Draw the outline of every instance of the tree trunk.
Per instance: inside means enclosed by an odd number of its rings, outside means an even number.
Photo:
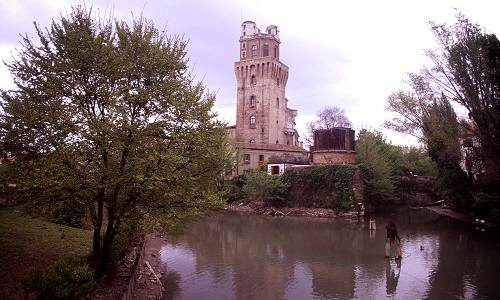
[[[104,189],[100,189],[98,193],[97,200],[97,218],[94,224],[93,240],[92,249],[93,254],[96,259],[100,259],[102,247],[101,244],[101,234],[103,218],[104,191]]]

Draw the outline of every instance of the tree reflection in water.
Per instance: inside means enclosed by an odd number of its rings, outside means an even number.
[[[404,261],[389,261],[384,258],[385,235],[382,228],[375,234],[369,231],[364,221],[353,223],[336,220],[293,218],[277,218],[226,214],[205,219],[188,226],[184,234],[172,237],[162,249],[162,261],[167,272],[166,285],[172,289],[164,299],[299,299],[303,298],[326,299],[357,299],[393,297],[398,298],[413,298],[442,299],[443,295],[461,297],[466,294],[479,297],[495,295],[496,287],[487,277],[496,278],[500,273],[491,263],[500,259],[500,249],[498,241],[474,235],[466,226],[437,216],[425,210],[405,210],[389,217],[396,221],[402,240]],[[380,215],[376,221],[383,225],[384,217]],[[462,265],[456,261],[466,259]]]

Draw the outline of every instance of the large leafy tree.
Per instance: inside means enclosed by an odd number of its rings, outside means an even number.
[[[464,16],[459,14],[456,22],[452,27],[441,24],[432,24],[432,29],[436,36],[439,46],[438,51],[428,51],[428,55],[433,63],[433,67],[424,69],[424,74],[437,90],[466,109],[477,130],[481,147],[481,155],[485,172],[484,178],[491,187],[495,187],[498,194],[500,183],[500,137],[500,42],[495,34],[485,33],[481,27],[472,23]]]
[[[462,209],[470,207],[472,198],[472,186],[466,173],[461,167],[462,155],[460,142],[459,138],[460,130],[456,115],[452,107],[447,98],[443,96],[440,100],[436,100],[429,106],[428,111],[423,120],[423,133],[426,142],[428,153],[431,158],[436,164],[438,172],[438,182],[440,194],[444,197],[452,202],[457,208]]]
[[[188,212],[198,212],[202,208],[217,202],[218,198],[212,191],[215,180],[222,172],[227,156],[225,125],[217,121],[211,112],[215,96],[206,92],[203,85],[194,81],[187,68],[186,42],[157,30],[152,23],[141,18],[129,25],[124,22],[92,17],[92,11],[78,7],[45,30],[36,25],[38,42],[24,36],[18,55],[8,65],[17,86],[13,91],[2,91],[1,138],[3,154],[20,167],[17,179],[23,190],[35,199],[46,202],[63,201],[69,205],[86,207],[94,228],[93,243],[93,254],[105,264],[109,259],[112,242],[124,221],[136,218],[161,220],[165,215],[177,217]]]

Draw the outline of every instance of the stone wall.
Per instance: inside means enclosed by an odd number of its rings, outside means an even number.
[[[318,151],[311,151],[312,161],[313,165],[337,164],[356,164],[356,157],[355,152],[351,151],[346,151],[324,150]]]

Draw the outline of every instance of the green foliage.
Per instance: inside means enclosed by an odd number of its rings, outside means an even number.
[[[396,173],[396,168],[402,159],[400,154],[395,147],[387,143],[382,133],[377,131],[372,132],[365,130],[361,130],[358,134],[358,138],[356,144],[356,157],[362,171],[365,182],[365,200],[373,204],[394,200],[397,180]]]
[[[246,176],[244,175],[239,175],[234,177],[230,180],[225,181],[224,183],[223,192],[225,201],[229,203],[242,199],[244,196],[243,187],[245,184],[246,180]]]
[[[283,181],[288,187],[286,197],[286,204],[292,206],[319,207],[324,207],[336,209],[347,209],[352,203],[354,197],[352,188],[353,186],[353,176],[358,167],[350,165],[328,165],[308,168],[286,172],[282,175]]]
[[[424,176],[436,176],[437,172],[435,164],[434,164],[425,149],[412,146],[408,147],[398,147],[402,153],[402,164],[398,168],[398,174],[405,175],[411,174],[415,175]]]
[[[208,207],[218,207],[221,202],[213,187],[230,157],[224,123],[218,121],[212,110],[216,98],[190,75],[187,64],[186,42],[176,37],[170,37],[157,29],[150,21],[140,18],[130,26],[124,22],[92,18],[92,12],[78,6],[45,30],[36,25],[38,42],[24,36],[18,58],[7,64],[17,86],[15,90],[1,93],[0,137],[3,157],[15,157],[18,172],[16,178],[25,196],[38,201],[61,201],[86,206],[94,227],[93,254],[106,263],[115,236],[125,219],[148,221],[199,214]],[[105,229],[104,212],[106,207],[108,224]]]
[[[34,269],[23,282],[23,288],[27,293],[35,292],[38,300],[46,299],[76,299],[85,296],[92,290],[94,281],[93,273],[89,266],[78,259],[68,257],[58,261],[56,264],[44,269]]]
[[[285,194],[287,186],[282,180],[280,176],[276,176],[268,175],[267,172],[259,171],[254,171],[247,175],[246,181],[242,189],[248,199],[252,200],[263,201],[268,204],[274,206],[283,206],[285,203]]]
[[[481,146],[481,155],[483,162],[485,174],[483,180],[489,189],[500,195],[500,147],[500,41],[495,34],[486,33],[479,25],[473,23],[462,14],[458,14],[456,23],[450,26],[443,24],[432,24],[432,30],[439,43],[437,51],[429,51],[429,56],[437,67],[427,70],[430,79],[439,88],[438,92],[442,92],[451,100],[457,103],[468,111],[468,116],[474,123]]]
[[[437,100],[430,106],[428,115],[424,119],[424,124],[423,131],[427,144],[429,156],[436,163],[438,170],[438,180],[439,194],[460,209],[464,209],[470,207],[472,200],[472,186],[466,174],[462,169],[460,165],[461,159],[461,153],[458,124],[455,112],[446,98],[442,98],[441,100]]]
[[[482,217],[488,217],[499,223],[500,219],[500,200],[497,195],[491,194],[484,192],[480,192],[474,196],[474,202],[472,206],[475,213]]]

